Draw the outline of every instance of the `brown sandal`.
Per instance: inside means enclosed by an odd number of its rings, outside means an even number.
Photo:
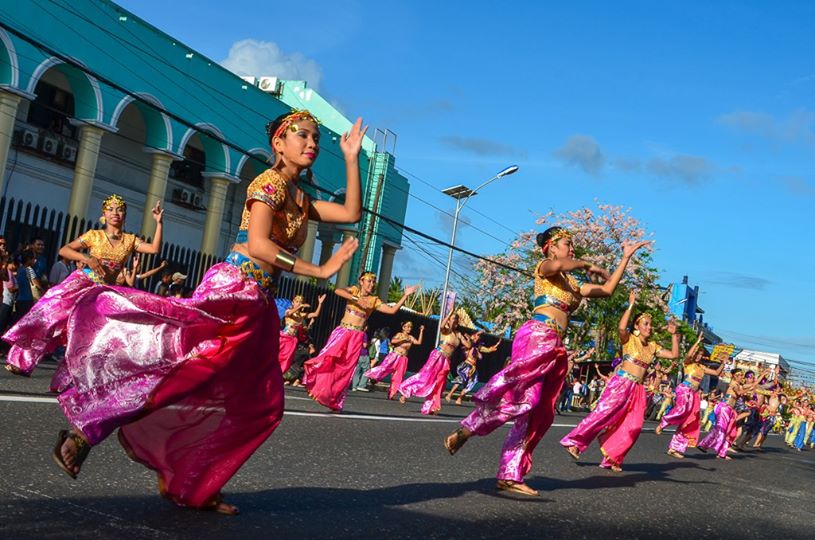
[[[685,457],[684,455],[672,449],[669,449],[666,453],[668,455],[677,459],[684,459]]]
[[[523,482],[517,482],[510,480],[498,480],[496,487],[500,491],[505,491],[522,495],[536,497],[540,495],[538,491],[533,489]]]
[[[58,438],[52,454],[52,458],[57,465],[61,469],[73,479],[77,479],[78,471],[76,472],[65,462],[61,451],[63,446],[68,439],[71,439],[76,447],[76,452],[74,460],[74,467],[80,467],[90,452],[91,446],[87,441],[73,431],[61,430],[58,434]]]
[[[237,506],[224,502],[222,496],[219,494],[213,502],[206,506],[202,508],[203,510],[210,511],[221,514],[226,515],[234,516],[239,514],[240,512]]]
[[[444,445],[448,452],[453,455],[465,444],[469,437],[465,432],[463,428],[459,428],[446,437],[444,441]]]
[[[580,454],[579,449],[575,446],[569,446],[564,448],[566,449],[566,450],[571,457],[575,460],[579,460]]]

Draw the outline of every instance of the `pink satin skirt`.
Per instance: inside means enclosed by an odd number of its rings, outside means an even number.
[[[701,416],[699,391],[681,383],[675,390],[675,401],[671,410],[663,416],[659,427],[663,429],[670,425],[677,425],[677,429],[670,442],[669,449],[683,454],[689,447],[696,447],[701,427],[700,420]]]
[[[364,332],[340,326],[333,331],[326,344],[317,356],[304,363],[304,374],[302,381],[311,397],[320,404],[333,410],[342,410],[353,374],[356,367],[365,338]]]
[[[460,423],[475,435],[484,436],[510,421],[514,421],[502,448],[497,478],[521,482],[531,469],[534,449],[553,422],[555,404],[562,387],[568,366],[566,351],[557,332],[541,321],[532,320],[525,323],[518,331],[513,342],[511,360],[508,365],[490,379],[473,397],[476,409]]]
[[[712,450],[721,458],[726,457],[729,448],[735,438],[737,430],[735,419],[737,415],[735,410],[725,402],[721,401],[715,406],[716,424],[698,444],[698,448],[705,451]]]
[[[364,376],[375,381],[379,381],[390,375],[391,379],[388,395],[389,399],[393,399],[402,383],[408,364],[408,358],[395,352],[391,352],[384,358],[382,362],[375,367],[365,372]]]
[[[119,427],[119,440],[133,459],[158,472],[160,491],[180,505],[206,507],[218,499],[220,489],[274,430],[282,419],[284,401],[282,379],[277,357],[279,320],[274,302],[235,266],[222,262],[210,268],[190,299],[166,298],[135,289],[94,284],[79,271],[49,291],[3,338],[11,344],[10,363],[29,373],[45,354],[63,343],[66,347],[65,359],[53,384],[63,390],[57,399],[67,419],[95,445]]]
[[[430,354],[424,366],[415,374],[402,382],[398,391],[406,398],[417,396],[426,398],[421,409],[421,413],[427,415],[438,412],[441,408],[441,395],[446,385],[447,376],[450,370],[450,360],[438,349],[434,349]]]
[[[281,330],[279,340],[279,350],[278,359],[282,373],[286,373],[291,366],[298,343],[297,337]]]
[[[610,380],[594,410],[587,416],[566,436],[559,443],[565,447],[575,446],[582,453],[595,438],[599,439],[602,453],[604,457],[601,463],[602,467],[620,466],[629,450],[633,447],[642,429],[646,405],[646,393],[643,385],[628,378],[615,374]]]

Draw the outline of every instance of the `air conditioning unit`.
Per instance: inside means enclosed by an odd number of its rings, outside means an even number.
[[[180,197],[179,198],[180,202],[184,203],[189,204],[192,202],[192,198],[193,196],[191,191],[184,189],[182,189],[180,193]]]
[[[38,132],[28,129],[24,129],[22,135],[21,141],[23,146],[31,148],[37,148],[39,140],[39,136]]]
[[[42,152],[52,155],[57,155],[58,149],[58,145],[59,141],[55,138],[51,137],[44,137],[42,143]]]
[[[266,77],[260,77],[258,84],[258,88],[265,92],[270,93],[278,93],[278,77],[264,76]]]
[[[251,86],[256,86],[257,84],[257,78],[253,76],[241,76],[241,79]]]
[[[61,157],[65,160],[71,162],[75,162],[77,154],[77,147],[73,145],[64,144],[61,151]]]
[[[198,208],[202,208],[202,196],[198,194],[197,194],[193,196],[192,203],[193,207]]]

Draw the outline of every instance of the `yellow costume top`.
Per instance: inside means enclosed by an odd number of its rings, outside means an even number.
[[[241,222],[236,240],[237,244],[248,242],[248,232],[251,207],[257,200],[266,204],[274,210],[274,218],[272,224],[271,238],[274,242],[287,250],[294,252],[304,243],[307,232],[308,215],[311,203],[309,197],[300,190],[296,199],[290,197],[286,180],[274,169],[268,169],[253,180],[248,186],[245,206],[242,213]]]
[[[631,362],[643,368],[647,368],[653,361],[656,355],[663,348],[656,342],[643,343],[640,337],[632,333],[629,337],[628,341],[622,346],[623,356],[623,360]]]
[[[580,287],[584,283],[570,273],[561,273],[568,285],[568,289],[563,289],[548,278],[540,275],[540,267],[543,262],[542,260],[535,268],[534,287],[534,307],[549,306],[557,308],[567,314],[569,314],[578,308],[582,300],[580,292]]]
[[[94,282],[104,284],[115,284],[117,278],[131,254],[141,245],[141,240],[133,234],[123,232],[121,240],[114,246],[104,230],[89,230],[79,237],[80,244],[89,251],[90,256],[99,260],[104,270],[104,275],[99,276],[87,266],[83,272]]]
[[[375,295],[360,297],[360,290],[358,286],[351,286],[349,291],[355,299],[347,300],[346,312],[366,320],[374,310],[375,311],[383,302]]]

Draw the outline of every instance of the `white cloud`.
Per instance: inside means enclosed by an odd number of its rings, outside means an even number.
[[[815,140],[815,112],[804,109],[798,109],[790,114],[785,118],[778,118],[766,113],[750,111],[741,111],[719,116],[718,121],[722,124],[741,132],[760,136],[772,141],[812,144]]]
[[[705,157],[679,154],[668,158],[653,158],[647,162],[646,166],[647,172],[666,179],[677,179],[688,185],[696,185],[713,173],[719,169],[715,164]]]
[[[601,173],[605,163],[605,157],[595,139],[590,136],[577,134],[570,137],[563,146],[554,152],[555,157],[567,164],[579,167],[585,172],[592,175],[597,176]]]
[[[232,44],[227,57],[219,63],[224,67],[240,76],[273,76],[287,80],[306,80],[311,88],[318,89],[322,78],[322,71],[319,65],[313,60],[307,58],[299,53],[284,53],[276,43],[251,39],[245,39]]]

